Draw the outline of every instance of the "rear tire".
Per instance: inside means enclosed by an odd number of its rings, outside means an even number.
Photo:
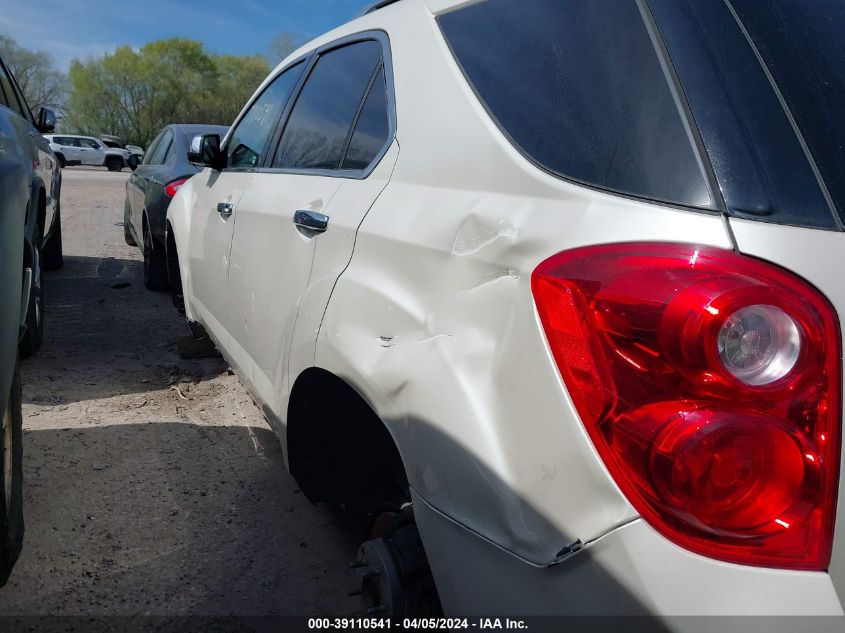
[[[65,158],[62,154],[57,154],[56,157],[58,161],[60,168],[64,169],[66,166],[67,162]]]
[[[44,306],[43,277],[41,270],[41,256],[40,251],[37,247],[33,246],[34,251],[32,259],[32,286],[30,290],[29,303],[27,307],[26,326],[25,332],[19,344],[19,352],[22,358],[35,355],[40,349],[43,343],[44,317]],[[42,232],[38,229],[35,242],[39,244],[42,240]]]
[[[163,251],[163,247],[155,248],[154,240],[145,221],[143,232],[144,279],[144,283],[147,289],[154,291],[164,291],[169,289],[167,274],[167,267]]]
[[[125,203],[124,218],[124,235],[125,243],[130,246],[138,246],[138,245],[131,233],[130,226],[130,215],[128,199]]]
[[[49,239],[44,246],[42,254],[44,270],[51,271],[59,270],[63,264],[62,226],[61,221],[60,205],[57,202],[56,212],[53,229]]]
[[[24,528],[22,484],[22,430],[21,389],[19,371],[16,365],[10,392],[0,428],[0,490],[0,557],[0,586],[6,583],[22,548]]]
[[[181,315],[185,316],[185,311],[184,298],[178,253],[172,233],[172,227],[168,226],[166,244],[166,254],[168,283],[174,305]]]
[[[109,171],[118,172],[123,170],[124,164],[123,160],[118,157],[108,157],[106,160],[105,165]]]

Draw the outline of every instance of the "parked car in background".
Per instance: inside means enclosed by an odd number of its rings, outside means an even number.
[[[127,150],[130,154],[127,160],[127,165],[134,171],[143,159],[144,153],[144,149],[136,145],[126,144],[118,137],[111,135],[101,135],[100,140],[107,146],[111,148],[123,149]]]
[[[61,267],[63,262],[60,206],[61,178],[60,164],[42,133],[53,131],[57,119],[52,111],[42,108],[39,112],[37,118],[33,116],[14,78],[0,59],[0,103],[3,107],[3,114],[9,128],[8,139],[15,138],[16,151],[21,155],[29,157],[31,167],[28,171],[30,196],[25,207],[19,211],[25,215],[25,233],[24,266],[30,271],[25,327],[19,349],[21,356],[33,355],[40,349],[43,339],[45,306],[42,270],[55,270]],[[12,127],[17,135],[13,138]]]
[[[282,440],[287,463],[309,499],[330,502],[370,517],[370,539],[360,547],[361,593],[370,614],[395,615],[429,608],[426,555],[446,614],[655,615],[662,621],[649,630],[701,631],[701,619],[673,615],[833,615],[828,629],[841,628],[845,595],[845,486],[842,481],[842,317],[845,312],[845,66],[842,62],[845,3],[741,0],[403,0],[388,2],[296,51],[265,80],[221,144],[217,136],[197,137],[191,157],[206,168],[183,185],[168,208],[167,255],[188,321],[205,330],[252,393]]]
[[[15,81],[2,60],[0,60],[0,305],[4,306],[0,326],[0,411],[2,418],[0,429],[0,585],[5,584],[21,550],[24,529],[22,489],[22,425],[20,376],[18,369],[18,354],[34,354],[41,342],[41,263],[61,264],[61,239],[58,200],[60,184],[58,164],[40,133],[51,131],[55,125],[55,116],[51,111],[41,109],[37,121],[32,115]]]
[[[107,167],[109,171],[120,171],[129,164],[131,153],[126,149],[109,147],[102,141],[93,137],[61,134],[63,135],[44,135],[50,143],[50,147],[58,159],[62,167],[78,165],[103,166]]]
[[[165,220],[168,205],[178,189],[192,176],[200,171],[198,167],[188,161],[188,152],[191,140],[198,135],[211,134],[224,135],[229,129],[224,126],[185,124],[173,124],[165,127],[151,143],[144,160],[127,181],[124,217],[124,229],[126,244],[142,247],[144,257],[144,283],[150,290],[166,290],[168,286],[165,247]]]

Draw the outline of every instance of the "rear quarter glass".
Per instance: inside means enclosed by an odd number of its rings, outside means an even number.
[[[841,128],[842,92],[833,85],[822,90],[821,86],[832,81],[841,86],[842,65],[814,63],[785,65],[784,57],[799,59],[825,59],[837,47],[823,38],[812,44],[806,40],[810,26],[774,17],[788,4],[797,12],[820,16],[812,21],[840,20],[840,35],[845,26],[842,8],[827,15],[816,3],[773,0],[734,3],[745,17],[741,22],[726,1],[700,2],[693,0],[647,0],[684,91],[729,213],[737,217],[816,228],[837,229],[840,225],[813,170],[813,156],[822,157],[818,146],[839,157],[823,162],[834,166],[821,172],[829,172],[842,163],[842,142],[836,140],[833,127]],[[838,99],[837,124],[826,124],[831,134],[827,142],[812,142],[807,153],[801,142],[826,133],[816,129],[817,118]],[[750,24],[759,32],[758,41],[779,54],[759,57],[743,30]],[[799,114],[795,127],[789,118]],[[779,92],[787,97],[782,104]],[[839,142],[837,153],[831,150]]]
[[[439,25],[465,75],[491,116],[515,145],[537,165],[563,178],[632,196],[702,209],[715,209],[703,171],[638,6],[634,0],[527,0],[517,3],[506,0],[489,0],[439,16]]]

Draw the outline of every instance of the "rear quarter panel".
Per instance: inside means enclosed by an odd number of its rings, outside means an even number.
[[[530,285],[531,272],[544,259],[561,250],[590,244],[623,241],[680,241],[731,249],[732,244],[721,216],[667,208],[598,192],[546,175],[523,158],[507,141],[479,104],[448,51],[432,15],[418,1],[392,5],[377,12],[391,38],[395,70],[399,145],[403,147],[391,181],[362,223],[350,264],[337,283],[319,333],[316,364],[348,380],[374,407],[397,441],[413,490],[441,513],[535,565],[550,565],[564,546],[578,539],[586,543],[637,515],[615,486],[595,452],[566,393],[539,326]]]
[[[184,263],[188,261],[192,212],[197,197],[195,189],[196,177],[193,177],[178,191],[167,207],[166,214],[166,231],[171,233],[175,244],[180,264],[180,270],[186,314],[186,318],[190,321],[196,320],[195,312],[192,308],[192,290],[189,267]]]

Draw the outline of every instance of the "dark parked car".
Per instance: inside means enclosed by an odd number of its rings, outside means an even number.
[[[27,175],[29,196],[24,206],[17,211],[25,216],[24,267],[30,270],[25,330],[19,348],[21,356],[33,355],[40,349],[43,338],[44,311],[42,270],[56,270],[63,264],[60,210],[61,172],[60,165],[48,142],[41,134],[52,132],[57,119],[52,111],[42,108],[35,118],[13,76],[0,59],[0,103],[6,140],[0,148],[0,153],[9,161],[13,155],[22,162]],[[3,192],[1,203],[7,205],[11,203]]]
[[[150,145],[142,162],[127,181],[124,223],[125,240],[127,244],[140,246],[144,254],[144,280],[146,287],[152,290],[163,290],[168,289],[165,247],[165,218],[169,202],[184,182],[201,169],[188,161],[188,150],[192,139],[198,135],[217,134],[222,138],[229,129],[224,126],[181,124],[173,124],[164,128]]]
[[[17,359],[19,344],[21,353],[34,353],[41,341],[41,263],[57,266],[61,264],[61,238],[58,202],[60,175],[56,161],[40,133],[50,131],[55,123],[55,115],[48,110],[41,110],[37,122],[33,117],[10,73],[0,60],[0,303],[3,307],[3,317],[0,321],[0,409],[3,415],[0,430],[0,584],[5,583],[20,552],[23,538],[22,483],[22,431],[21,390]]]

